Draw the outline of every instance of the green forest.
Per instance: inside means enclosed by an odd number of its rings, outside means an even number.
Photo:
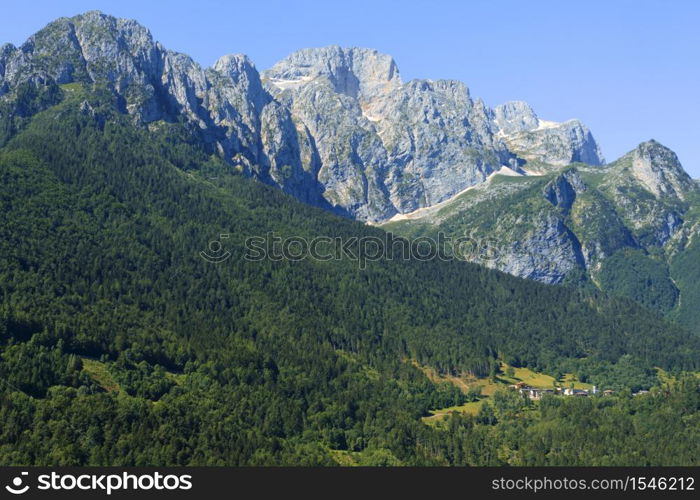
[[[696,465],[700,459],[700,388],[693,372],[700,370],[700,338],[636,303],[591,290],[541,285],[459,261],[382,259],[360,269],[352,260],[249,261],[243,258],[246,238],[274,233],[287,238],[382,236],[383,231],[307,206],[270,187],[237,174],[181,123],[161,123],[150,129],[135,127],[108,90],[97,86],[25,84],[0,110],[0,465],[458,465]],[[434,427],[420,421],[431,409],[459,405],[468,397],[452,385],[432,383],[409,359],[445,374],[491,375],[501,361],[547,373],[572,373],[580,380],[618,390],[613,397],[524,399],[514,391],[498,393],[476,416],[453,415]],[[217,264],[204,260],[199,253],[222,234],[230,258]],[[673,382],[658,381],[655,367],[673,374]],[[647,396],[631,397],[631,390],[652,389]]]

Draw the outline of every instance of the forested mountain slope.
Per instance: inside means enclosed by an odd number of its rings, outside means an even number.
[[[385,228],[399,235],[410,236],[444,234],[453,238],[467,235],[476,240],[489,239],[497,251],[491,260],[470,259],[514,275],[548,283],[564,283],[597,288],[612,294],[632,299],[679,322],[696,333],[700,333],[698,318],[700,291],[698,247],[700,240],[700,189],[685,171],[672,151],[653,140],[643,143],[610,165],[594,167],[578,164],[562,167],[549,166],[537,175],[519,176],[494,175],[486,185],[479,186],[440,206],[385,224]]]
[[[405,218],[389,227],[399,234],[445,234],[495,240],[500,259],[481,263],[519,276],[549,283],[570,282],[592,287],[637,301],[696,331],[698,327],[699,270],[697,265],[698,189],[669,150],[651,140],[608,167],[590,131],[576,119],[558,123],[542,120],[526,102],[513,101],[491,108],[470,93],[465,83],[449,80],[402,80],[395,60],[375,50],[333,46],[298,50],[260,74],[250,59],[238,53],[223,56],[207,69],[188,56],[165,48],[138,22],[93,11],[53,21],[17,47],[7,43],[0,48],[0,107],[8,116],[0,130],[0,143],[4,143],[36,112],[58,101],[60,85],[101,85],[136,128],[164,134],[168,124],[179,123],[179,137],[242,175],[276,187],[306,203],[346,217],[373,223]],[[565,170],[575,163],[585,179],[568,186]],[[528,177],[524,181],[500,182],[498,172]],[[437,220],[416,217],[417,212],[433,213],[442,212]]]
[[[624,365],[626,378],[646,380],[653,365],[676,371],[699,369],[699,339],[628,301],[562,287],[550,287],[461,262],[383,259],[360,270],[354,260],[249,261],[243,258],[245,238],[275,233],[283,236],[383,236],[383,231],[328,214],[236,173],[218,157],[205,152],[179,122],[161,122],[150,130],[136,127],[109,90],[99,85],[64,85],[41,81],[26,83],[2,109],[3,144],[0,153],[0,202],[1,406],[0,461],[5,464],[333,464],[333,449],[360,453],[366,462],[416,464],[554,462],[577,463],[571,454],[499,456],[495,451],[499,445],[528,449],[527,439],[518,445],[503,435],[492,418],[456,420],[450,430],[429,429],[418,419],[430,409],[459,403],[464,396],[450,386],[434,385],[405,359],[412,359],[445,373],[471,372],[487,375],[498,359],[547,371],[567,370],[602,386],[612,383]],[[697,387],[690,385],[675,399],[660,395],[659,404],[691,416],[657,432],[655,441],[693,425],[697,409]],[[638,452],[654,444],[641,427],[629,441],[639,464],[671,460],[664,454],[643,458]],[[223,233],[230,258],[216,265],[203,259],[199,253]],[[678,443],[674,460],[689,464],[696,441]],[[506,403],[496,414],[504,426],[517,425]],[[620,401],[619,418],[641,419]],[[628,450],[618,450],[608,461],[622,463]]]

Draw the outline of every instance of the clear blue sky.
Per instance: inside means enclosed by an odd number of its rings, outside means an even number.
[[[152,30],[154,37],[169,48],[187,53],[203,65],[211,65],[219,56],[229,53],[247,53],[262,70],[296,49],[333,44],[370,47],[394,55],[405,81],[412,78],[449,78],[463,81],[491,107],[509,99],[528,100],[541,118],[559,121],[576,117],[590,126],[609,162],[651,137],[674,149],[691,175],[700,179],[700,0],[547,1],[543,0],[414,1],[392,2],[383,0],[331,2],[261,0],[229,1],[194,0],[182,1],[123,0],[118,2],[70,0],[33,2],[5,2],[0,20],[0,41],[18,44],[54,18],[96,9],[118,16],[134,18]]]

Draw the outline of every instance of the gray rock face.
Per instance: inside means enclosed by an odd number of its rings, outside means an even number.
[[[387,228],[393,232],[410,235],[443,233],[453,238],[466,234],[477,240],[489,239],[498,250],[496,259],[484,260],[477,256],[469,260],[521,277],[549,283],[574,282],[586,276],[594,283],[610,269],[605,267],[606,260],[623,252],[629,252],[648,261],[651,269],[669,255],[683,251],[697,234],[697,217],[690,208],[700,192],[696,183],[685,173],[672,151],[651,140],[641,145],[615,162],[603,167],[581,166],[559,168],[542,176],[498,177],[435,209],[420,211],[408,217],[396,218]]]
[[[651,140],[640,144],[635,150],[628,154],[630,158],[632,174],[642,185],[657,197],[672,197],[680,199],[684,199],[686,193],[694,189],[695,185],[693,181],[683,168],[674,152],[655,141]]]
[[[0,50],[0,95],[39,75],[56,84],[75,83],[99,83],[108,85],[137,124],[144,126],[159,121],[175,121],[182,118],[193,126],[202,140],[234,166],[276,185],[307,202],[323,205],[315,174],[319,167],[312,140],[305,127],[296,125],[287,109],[274,100],[263,87],[258,72],[247,57],[239,55],[224,56],[210,69],[205,70],[186,55],[167,50],[153,40],[149,31],[134,21],[114,18],[95,11],[71,18],[58,19],[33,36],[19,48],[6,45]]]
[[[539,119],[529,104],[523,101],[510,101],[494,108],[493,119],[498,129],[505,135],[532,130],[538,128],[540,123]]]
[[[578,120],[571,120],[561,123],[540,120],[529,105],[521,101],[512,101],[496,107],[494,111],[494,122],[498,128],[501,136],[511,151],[524,159],[531,161],[539,161],[558,166],[563,166],[576,162],[586,163],[592,165],[603,165],[605,161],[599,148],[589,129]]]
[[[697,185],[684,170],[675,153],[653,140],[645,142],[610,165],[609,173],[600,188],[613,200],[628,225],[640,234],[640,238],[648,245],[664,246],[683,225],[683,214],[687,209],[685,201],[691,193],[699,193]]]
[[[294,117],[308,126],[317,146],[322,165],[318,180],[327,188],[323,196],[333,205],[344,207],[352,216],[365,220],[382,221],[397,213],[404,213],[439,203],[466,188],[482,182],[503,164],[515,163],[514,158],[494,133],[490,110],[480,101],[473,102],[467,89],[461,82],[420,80],[402,83],[395,63],[390,57],[368,49],[328,47],[320,49],[306,49],[293,54],[263,74],[268,88],[291,109]]]
[[[537,193],[533,188],[527,204],[504,209],[494,222],[486,210],[487,220],[478,220],[479,225],[489,227],[489,235],[500,243],[501,257],[487,265],[522,277],[552,284],[586,275],[592,283],[609,292],[611,272],[618,280],[629,279],[637,273],[651,272],[648,276],[642,275],[648,288],[637,292],[655,297],[655,290],[667,281],[674,287],[676,283],[663,276],[665,271],[672,274],[675,256],[683,253],[697,234],[698,222],[690,207],[699,192],[696,184],[685,172],[673,152],[653,140],[642,144],[607,167],[595,169],[584,167],[564,170],[547,182],[541,190],[542,196],[559,211],[556,215],[544,210],[524,211],[524,207],[537,206]],[[629,263],[619,257],[630,255]],[[681,290],[679,305],[684,296]]]
[[[44,73],[59,84],[78,82],[92,83],[107,82],[124,101],[126,109],[146,119],[152,114],[157,106],[154,100],[154,76],[162,72],[162,48],[154,42],[148,30],[132,20],[116,19],[93,11],[71,19],[61,18],[31,37],[13,53],[6,68],[5,77],[11,87],[38,73]]]
[[[404,214],[445,201],[465,189],[483,182],[504,164],[519,172],[523,159],[563,165],[578,161],[599,165],[604,161],[590,132],[578,121],[557,124],[540,120],[525,102],[510,102],[491,110],[480,100],[473,101],[464,83],[453,81],[414,80],[403,84],[393,58],[368,49],[331,47],[307,49],[294,53],[264,73],[267,88],[281,101],[289,106],[294,117],[308,127],[315,140],[321,162],[319,180],[326,188],[323,195],[332,205],[345,208],[352,216],[363,220],[382,221],[397,213]]]
[[[383,181],[388,164],[386,152],[372,122],[363,114],[362,105],[367,102],[364,96],[383,85],[392,86],[392,80],[399,78],[392,62],[372,51],[347,52],[335,46],[318,51],[306,50],[292,56],[265,73],[265,79],[279,101],[289,108],[295,121],[307,127],[315,145],[320,164],[317,174],[318,181],[323,187],[323,197],[332,207],[363,220],[377,220],[389,217],[395,212],[389,201]],[[380,64],[381,68],[371,72],[369,64],[361,60],[363,54]],[[373,81],[360,79],[364,74]],[[357,67],[358,75],[352,71]]]
[[[357,48],[345,49],[338,46],[330,46],[316,49],[305,49],[295,52],[266,71],[265,75],[274,86],[282,89],[298,87],[317,79],[322,79],[329,84],[335,93],[342,94],[357,100],[366,106],[379,95],[388,93],[401,85],[398,67],[391,57],[371,49]]]
[[[488,237],[497,242],[498,258],[489,262],[480,262],[488,266],[516,276],[552,284],[562,283],[572,272],[584,272],[589,262],[587,256],[590,252],[587,248],[587,241],[582,243],[567,224],[567,220],[578,197],[587,192],[588,188],[575,168],[562,172],[539,189],[525,188],[531,192],[533,197],[541,197],[548,202],[543,205],[536,198],[523,205],[509,206],[508,200],[504,200],[504,206],[493,219],[481,220],[478,225],[485,222],[488,229]]]
[[[498,258],[492,261],[483,262],[489,267],[500,270],[516,276],[549,284],[555,284],[563,282],[569,273],[586,268],[582,257],[580,245],[576,238],[568,229],[563,222],[561,217],[544,210],[543,212],[531,215],[525,223],[536,222],[536,227],[518,236],[517,240],[500,242]],[[508,220],[498,224],[499,230],[505,230]]]
[[[378,110],[381,118],[375,123],[387,152],[391,166],[386,181],[391,200],[398,212],[403,213],[440,203],[468,187],[481,183],[492,173],[504,165],[510,165],[517,169],[516,162],[503,143],[496,138],[489,117],[489,111],[481,100],[473,101],[470,97],[468,89],[461,82],[416,80],[407,83],[389,97]]]
[[[294,122],[288,109],[275,100],[263,87],[259,74],[252,62],[245,55],[228,55],[219,59],[212,68],[194,75],[204,74],[205,90],[201,98],[206,111],[205,119],[199,124],[205,131],[205,136],[214,136],[218,148],[225,158],[235,166],[267,182],[277,185],[287,192],[309,203],[323,205],[323,200],[320,196],[316,178],[320,167],[313,142],[307,128]],[[223,139],[215,134],[222,129],[224,135]],[[179,98],[188,104],[192,100]],[[193,87],[199,87],[196,79]],[[183,80],[174,77],[174,81]]]
[[[544,189],[545,198],[553,205],[562,209],[563,213],[568,213],[576,199],[577,194],[587,190],[587,187],[575,169],[564,172],[558,176],[547,184]]]
[[[9,83],[6,78],[6,71],[8,62],[12,57],[16,49],[12,44],[5,44],[0,47],[0,97],[9,91]]]
[[[36,86],[75,83],[107,85],[124,111],[133,117],[135,124],[146,127],[160,121],[172,122],[183,119],[207,148],[218,153],[235,168],[274,185],[303,200],[361,220],[380,221],[441,202],[485,180],[504,165],[517,171],[528,158],[559,164],[574,161],[600,162],[597,148],[588,130],[576,121],[554,126],[539,119],[526,103],[513,102],[491,110],[480,100],[473,100],[464,84],[454,81],[416,80],[403,84],[395,60],[372,49],[331,47],[297,51],[260,76],[251,61],[241,55],[226,55],[206,70],[186,55],[169,51],[153,40],[149,31],[133,20],[117,19],[95,11],[53,22],[18,48],[6,44],[0,48],[0,99],[27,81]]]

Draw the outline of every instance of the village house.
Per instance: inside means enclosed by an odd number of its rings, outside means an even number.
[[[519,392],[527,397],[532,400],[538,400],[542,398],[545,394],[549,394],[553,395],[558,393],[553,389],[544,389],[532,387],[521,383],[515,386],[519,391]]]
[[[518,384],[512,385],[510,387],[517,390],[522,394],[532,400],[540,400],[545,394],[584,397],[597,394],[598,394],[596,386],[593,386],[591,390],[588,390],[569,388],[562,389],[560,386],[552,389],[543,389],[530,386],[523,382],[519,382]],[[604,391],[605,394],[613,391]]]
[[[564,395],[569,396],[588,396],[590,391],[584,390],[571,388],[567,388],[565,389],[564,390]]]

